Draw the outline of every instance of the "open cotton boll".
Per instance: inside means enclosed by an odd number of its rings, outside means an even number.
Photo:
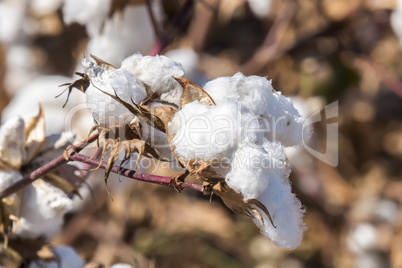
[[[175,149],[175,153],[185,160],[197,160],[212,161],[218,158],[230,156],[238,146],[239,142],[245,139],[252,144],[258,143],[262,136],[252,131],[243,131],[249,129],[259,129],[259,122],[255,116],[247,109],[238,104],[236,101],[229,99],[215,106],[208,106],[195,101],[184,106],[174,117],[168,126],[168,131],[169,135],[175,135],[171,142]]]
[[[113,17],[105,21],[103,25],[102,31],[100,34],[92,35],[87,47],[87,51],[92,54],[97,56],[110,63],[116,65],[120,64],[122,60],[136,52],[148,54],[156,38],[150,17],[146,5],[127,5],[122,12],[116,12]],[[152,1],[152,7],[157,22],[161,21],[162,15],[160,1]]]
[[[18,169],[22,164],[24,156],[24,152],[23,148],[25,143],[25,123],[21,117],[14,117],[3,124],[0,129],[0,159],[7,164]]]
[[[111,266],[109,267],[111,268],[132,268],[134,267],[128,264],[118,263],[119,264],[115,264]]]
[[[104,126],[128,123],[134,118],[134,115],[125,107],[99,90],[100,89],[111,94],[117,94],[119,98],[129,103],[133,101],[136,103],[140,103],[146,96],[146,92],[144,87],[137,77],[128,71],[123,69],[119,69],[113,70],[105,69],[99,66],[87,59],[83,59],[82,64],[84,68],[84,71],[91,80],[91,86],[86,90],[87,106],[91,111],[95,120],[100,124]]]
[[[398,37],[401,48],[402,46],[402,0],[398,0],[396,9],[393,11],[390,18],[391,26],[396,36]]]
[[[64,22],[68,24],[75,22],[86,26],[87,31],[90,37],[99,34],[101,27],[105,20],[110,8],[111,4],[111,0],[64,0],[64,4],[62,9]]]
[[[57,256],[59,262],[55,261],[46,262],[44,261],[39,261],[31,262],[29,266],[29,268],[79,268],[84,267],[85,263],[73,248],[66,246],[58,246],[53,249],[54,254]]]
[[[125,59],[122,63],[121,68],[129,71],[136,75],[144,84],[148,86],[149,96],[153,93],[158,93],[158,95],[165,93],[169,93],[174,94],[174,92],[182,92],[182,87],[171,77],[182,77],[184,73],[183,67],[178,63],[167,57],[162,55],[152,56],[143,56],[140,54],[135,54]]]
[[[252,12],[259,18],[263,18],[267,17],[271,9],[272,3],[274,1],[270,0],[248,0],[249,5]]]
[[[72,200],[66,196],[63,191],[40,179],[34,182],[30,185],[26,187],[24,194],[22,207],[21,208],[20,223],[17,229],[16,234],[21,237],[28,238],[34,238],[43,237],[48,238],[54,235],[60,230],[63,223],[63,217],[72,207]]]
[[[247,77],[240,73],[238,73],[231,77],[220,77],[209,82],[204,86],[204,90],[212,97],[217,104],[228,98],[233,99],[239,102],[255,114],[262,116],[266,130],[265,135],[268,139],[281,142],[285,146],[291,146],[299,144],[302,140],[302,129],[304,120],[300,115],[289,98],[284,97],[281,93],[274,90],[270,81],[263,77],[255,76],[249,76]]]

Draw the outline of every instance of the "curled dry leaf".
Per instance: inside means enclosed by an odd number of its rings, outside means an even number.
[[[203,104],[211,106],[215,105],[214,101],[209,94],[202,89],[202,88],[188,80],[187,79],[174,77],[174,78],[183,88],[183,92],[181,98],[181,104],[180,109],[182,109],[185,105],[194,101],[198,101]]]
[[[32,161],[33,158],[38,155],[45,141],[45,124],[44,113],[42,108],[40,105],[40,110],[39,114],[35,117],[31,118],[29,122],[25,125],[25,139],[23,165],[27,164]]]
[[[63,106],[63,108],[65,107],[69,99],[69,97],[73,89],[74,88],[75,88],[85,93],[86,89],[90,86],[90,81],[88,77],[83,73],[76,72],[75,74],[79,75],[81,78],[71,83],[68,83],[60,85],[60,87],[63,86],[67,86],[67,88],[62,92],[58,95],[55,97],[57,98],[63,94],[64,92],[68,90],[68,93],[66,101]]]

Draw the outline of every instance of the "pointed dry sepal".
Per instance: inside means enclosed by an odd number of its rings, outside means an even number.
[[[83,73],[76,72],[75,74],[79,75],[81,78],[71,83],[68,83],[60,85],[60,87],[65,86],[67,86],[67,88],[62,92],[58,95],[55,97],[57,98],[63,94],[64,92],[68,90],[68,93],[66,101],[63,106],[63,108],[65,107],[68,101],[73,88],[75,88],[85,93],[86,89],[90,86],[90,81],[88,77]]]
[[[181,96],[181,104],[180,109],[182,109],[185,105],[194,101],[198,101],[203,104],[211,106],[215,105],[214,101],[209,94],[202,89],[202,88],[188,80],[187,79],[174,77],[174,78],[183,88],[183,92]]]

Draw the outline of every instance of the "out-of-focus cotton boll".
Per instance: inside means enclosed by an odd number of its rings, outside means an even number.
[[[401,48],[402,46],[402,0],[398,0],[396,9],[392,12],[390,20],[392,28],[395,34],[398,38],[400,43]]]
[[[276,144],[265,144],[264,148],[270,157],[270,161],[273,166],[267,172],[269,176],[269,180],[268,185],[257,198],[269,211],[276,228],[274,228],[265,214],[262,214],[264,218],[263,223],[257,216],[254,220],[255,224],[260,228],[261,232],[279,247],[287,249],[294,249],[300,244],[304,232],[307,228],[302,220],[303,215],[305,211],[302,207],[301,203],[291,191],[290,184],[287,177],[290,171],[283,159],[284,154],[283,149]]]
[[[65,246],[58,246],[53,249],[54,254],[56,255],[59,261],[59,263],[55,261],[47,262],[43,261],[39,261],[33,262],[29,265],[29,268],[81,268],[83,267],[85,263],[84,262],[73,248]]]
[[[0,131],[0,159],[7,164],[18,168],[22,165],[22,162],[24,157],[23,153],[23,149],[25,142],[25,124],[22,118],[17,116],[7,121],[1,126]]]
[[[99,57],[112,64],[117,65],[128,56],[136,52],[147,54],[150,50],[156,38],[154,32],[152,24],[147,9],[145,5],[126,6],[122,13],[115,13],[113,17],[105,21],[101,34],[92,35],[87,48],[88,52]],[[161,16],[159,11],[159,1],[154,4],[153,6],[156,11],[155,14],[158,21]]]
[[[63,18],[65,23],[68,24],[75,22],[86,26],[87,31],[90,37],[98,35],[109,11],[111,4],[111,0],[65,0],[62,11],[63,11]]]
[[[272,0],[248,0],[249,5],[251,10],[258,18],[262,18],[267,17],[271,9],[272,4]]]
[[[118,263],[119,264],[115,264],[110,267],[111,268],[132,268],[134,267],[128,264]]]
[[[26,0],[9,0],[0,2],[0,42],[5,43],[11,43],[15,41],[19,34],[25,17],[26,7]]]
[[[72,200],[66,196],[63,191],[55,187],[40,179],[25,188],[20,218],[20,223],[17,229],[16,234],[21,237],[32,238],[44,237],[47,238],[51,237],[59,231],[63,223],[63,217],[72,207]]]
[[[300,115],[289,98],[284,97],[281,93],[274,90],[270,81],[263,77],[255,76],[251,76],[247,77],[240,73],[238,73],[231,77],[220,77],[209,82],[204,86],[204,90],[212,97],[217,104],[228,98],[236,100],[257,115],[260,115],[263,119],[266,130],[265,135],[269,140],[281,142],[285,146],[293,146],[299,144],[302,140],[302,132],[304,119]]]
[[[123,69],[109,70],[103,68],[99,66],[87,59],[83,59],[82,64],[85,72],[91,80],[91,86],[86,90],[87,106],[91,111],[95,120],[102,125],[111,125],[129,123],[135,116],[122,105],[99,90],[100,89],[113,95],[117,94],[119,98],[129,103],[133,101],[136,103],[140,103],[146,96],[146,92],[144,87],[137,77],[128,71]]]
[[[72,81],[73,79],[69,77],[59,76],[39,76],[29,83],[18,92],[8,105],[2,112],[2,120],[5,121],[16,115],[20,115],[25,121],[29,120],[32,116],[37,114],[39,110],[39,104],[43,107],[45,119],[46,134],[48,135],[65,131],[66,127],[70,127],[71,121],[66,123],[66,115],[75,111],[82,113],[83,108],[79,108],[81,103],[85,103],[85,98],[82,93],[73,91],[66,106],[63,109],[63,104],[65,103],[67,94],[62,95],[58,98],[54,98],[65,88],[60,88],[57,86]],[[88,129],[82,129],[86,136],[90,127],[88,125]]]
[[[17,170],[13,170],[7,171],[0,170],[0,191],[2,191],[4,190],[16,182],[22,179],[23,178],[21,173]],[[16,195],[14,194],[13,194],[14,196]]]
[[[225,156],[231,155],[237,147],[240,141],[246,140],[247,143],[254,144],[258,143],[262,136],[252,131],[246,132],[244,130],[260,128],[259,122],[256,116],[247,109],[232,99],[228,99],[215,106],[209,106],[202,104],[197,101],[185,105],[174,117],[168,126],[168,131],[169,135],[175,135],[171,142],[175,147],[175,151],[179,156],[185,160],[198,159],[196,160],[212,161]],[[243,128],[246,124],[248,127]]]
[[[35,58],[34,51],[30,48],[26,46],[20,45],[12,45],[7,50],[6,59],[7,69],[5,79],[6,88],[10,95],[13,95],[20,91],[20,90],[38,74],[37,70],[37,63]]]
[[[54,12],[60,7],[63,1],[64,0],[31,0],[30,3],[30,11],[36,16],[42,16],[53,13]],[[65,1],[67,2],[71,1],[69,0],[70,1]]]
[[[360,223],[355,226],[355,227],[349,234],[347,238],[347,244],[352,251],[356,253],[360,253],[374,248],[377,242],[377,233],[376,228],[372,225],[368,223]]]
[[[143,56],[140,54],[135,54],[125,59],[122,63],[121,68],[129,71],[139,78],[147,87],[149,95],[156,92],[159,96],[164,93],[172,94],[178,91],[182,92],[182,88],[177,81],[176,81],[171,77],[183,77],[184,73],[183,67],[178,63],[171,59],[165,56]]]

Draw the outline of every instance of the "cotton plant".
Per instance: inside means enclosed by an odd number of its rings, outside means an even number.
[[[34,181],[21,190],[12,193],[0,200],[0,234],[3,239],[3,244],[0,250],[2,254],[15,256],[13,266],[20,262],[20,258],[31,249],[38,249],[38,244],[45,247],[44,241],[59,232],[64,221],[64,215],[71,210],[73,203],[71,195],[78,194],[74,179],[76,183],[80,179],[73,174],[78,169],[73,166],[64,166],[55,169],[51,172],[43,175],[40,179]],[[70,142],[71,134],[65,133],[45,136],[45,122],[43,112],[40,108],[40,113],[27,122],[18,116],[10,119],[3,124],[0,129],[0,190],[3,194],[10,186],[18,184],[27,179],[27,174],[62,153]],[[12,248],[8,246],[8,240],[21,239],[27,243],[28,251],[23,253],[12,252]],[[35,246],[29,246],[30,241],[37,241]]]
[[[84,72],[80,74],[81,78],[68,86],[69,93],[74,87],[86,93],[88,108],[92,113],[96,123],[93,130],[99,132],[98,145],[102,149],[101,160],[106,159],[106,153],[111,152],[106,164],[105,183],[118,158],[122,155],[121,164],[131,159],[136,159],[137,163],[144,156],[166,161],[158,149],[153,147],[152,139],[165,139],[165,144],[174,158],[185,171],[171,178],[169,185],[181,191],[188,175],[194,175],[202,192],[206,195],[218,195],[232,211],[250,217],[265,236],[278,246],[287,249],[294,249],[299,245],[306,227],[302,220],[305,210],[299,201],[292,192],[289,180],[290,165],[285,152],[286,147],[298,145],[302,142],[303,119],[289,98],[274,90],[270,81],[263,77],[255,76],[248,76],[238,73],[231,77],[221,77],[208,82],[202,88],[183,77],[184,72],[180,64],[164,56],[145,56],[134,54],[123,61],[120,69],[96,57],[82,60]],[[158,135],[150,135],[150,128],[154,129]],[[170,94],[171,98],[164,98]]]

